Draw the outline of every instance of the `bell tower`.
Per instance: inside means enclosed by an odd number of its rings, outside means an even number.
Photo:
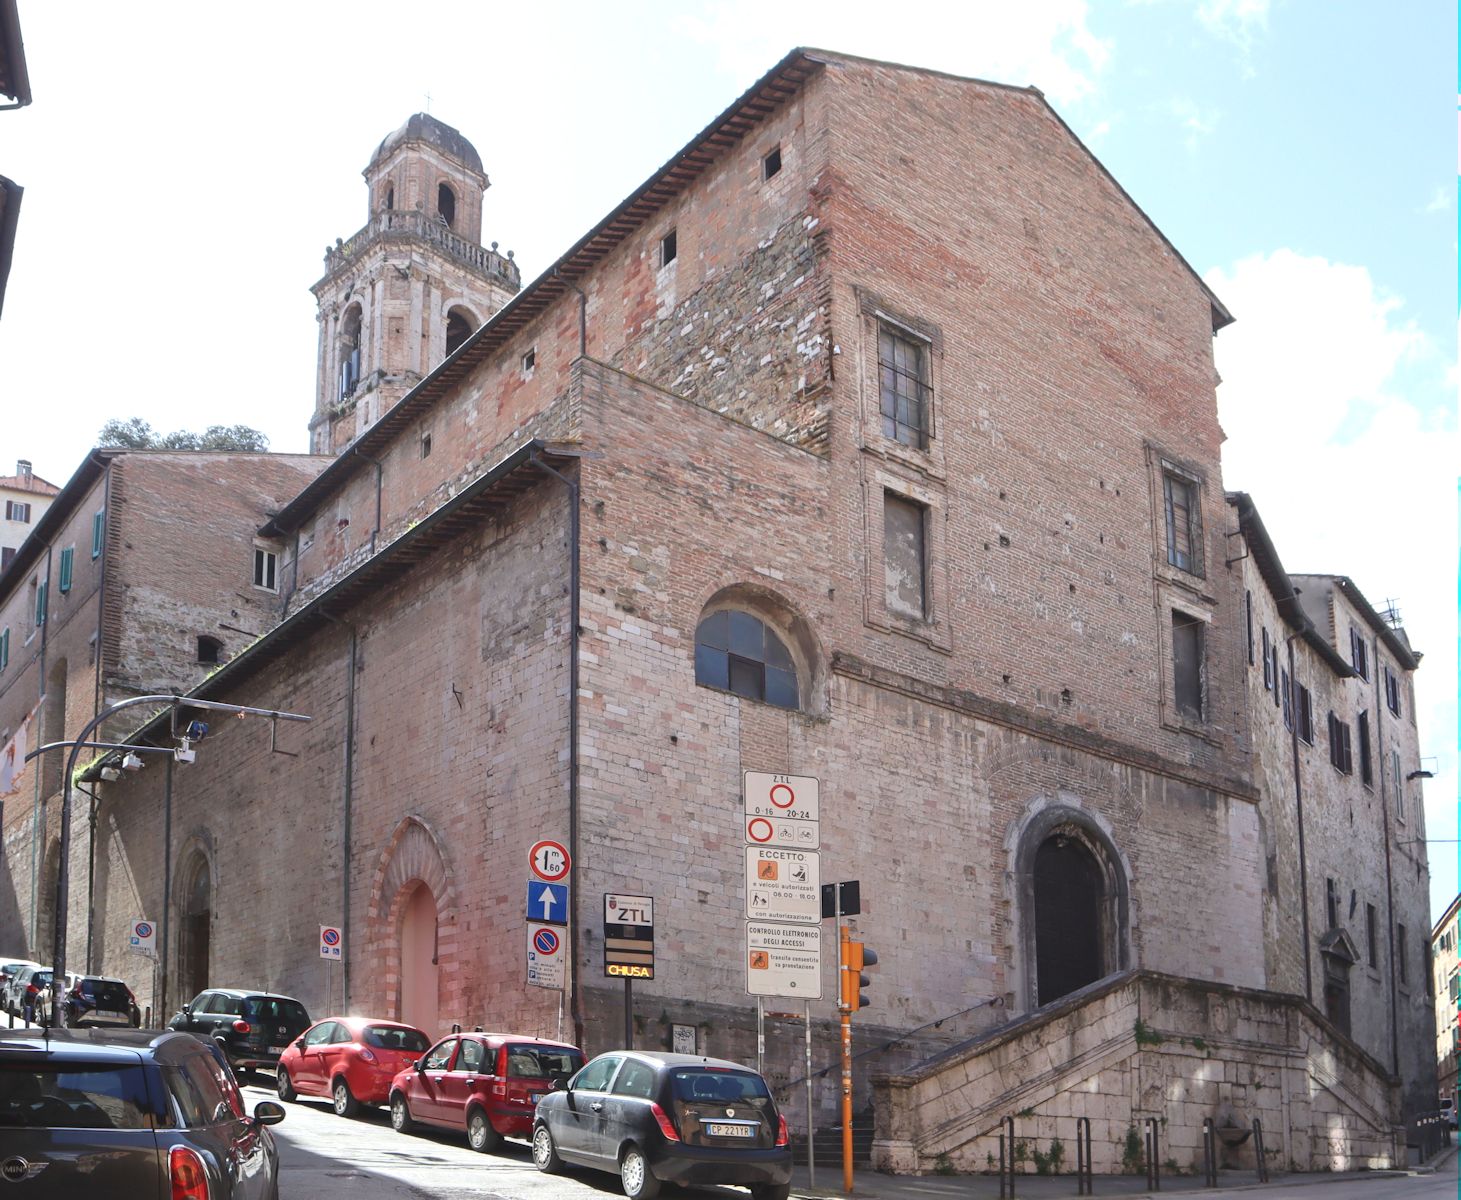
[[[310,423],[312,453],[336,454],[367,429],[520,290],[520,274],[510,252],[505,256],[481,244],[483,198],[490,183],[477,152],[462,134],[428,114],[418,112],[381,142],[363,173],[368,189],[367,223],[361,230],[325,249],[325,274],[311,289],[318,303],[319,343],[315,410]]]

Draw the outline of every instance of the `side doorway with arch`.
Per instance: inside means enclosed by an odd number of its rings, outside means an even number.
[[[186,1004],[209,986],[211,945],[212,898],[213,886],[210,861],[201,849],[193,852],[180,876],[181,886],[178,891],[178,987],[176,999],[178,1005]]]
[[[417,881],[405,896],[401,912],[399,933],[401,990],[400,997],[400,1020],[434,1035],[439,1028],[439,925],[436,899],[427,883]]]

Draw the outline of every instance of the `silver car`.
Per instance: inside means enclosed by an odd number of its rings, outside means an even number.
[[[72,1200],[76,1197],[126,1197],[207,1196],[211,1200],[278,1200],[278,1153],[268,1126],[282,1120],[286,1110],[271,1101],[260,1102],[250,1117],[230,1071],[211,1046],[183,1033],[98,1029],[52,1031],[47,1035],[0,1030],[0,1186],[21,1182],[26,1200]]]

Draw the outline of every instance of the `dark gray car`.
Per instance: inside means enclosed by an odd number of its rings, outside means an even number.
[[[94,1028],[17,1036],[20,1031],[0,1031],[0,1186],[23,1182],[26,1200],[91,1196],[166,1200],[173,1195],[205,1196],[212,1200],[278,1200],[278,1153],[267,1127],[284,1118],[283,1107],[263,1100],[249,1117],[234,1079],[213,1048],[191,1036],[172,1032]]]

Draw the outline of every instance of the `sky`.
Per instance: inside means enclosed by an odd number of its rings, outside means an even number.
[[[34,105],[0,115],[0,171],[26,188],[0,335],[0,473],[27,457],[41,476],[64,484],[107,418],[141,416],[161,431],[245,422],[264,431],[276,451],[306,450],[318,333],[310,287],[323,272],[323,247],[366,223],[362,170],[381,138],[421,109],[460,129],[478,148],[490,178],[482,236],[514,251],[526,279],[533,279],[794,45],[809,45],[1038,88],[1238,318],[1216,338],[1225,487],[1251,493],[1289,571],[1348,574],[1378,609],[1394,601],[1424,662],[1417,679],[1430,843],[1433,920],[1457,891],[1457,144],[1456,5],[1440,0],[1381,6],[1369,0],[963,0],[959,3],[762,0],[534,4],[331,2],[237,5],[19,0]]]

